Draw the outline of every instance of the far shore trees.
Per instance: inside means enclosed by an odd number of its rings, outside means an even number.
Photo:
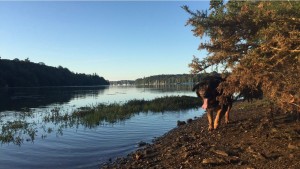
[[[299,99],[300,95],[300,1],[229,1],[225,3],[221,0],[215,0],[210,2],[210,6],[209,11],[192,11],[186,6],[182,7],[192,16],[188,19],[187,24],[192,26],[194,35],[201,38],[207,36],[210,40],[200,44],[199,49],[206,49],[210,54],[201,60],[195,56],[190,66],[193,73],[199,73],[212,66],[216,66],[224,72],[230,72],[226,82],[221,84],[220,89],[226,94],[238,92],[246,88],[255,90],[260,86],[264,92],[264,96],[268,98],[285,111],[299,111],[300,107]]]
[[[30,87],[53,86],[82,86],[105,85],[109,85],[109,82],[102,77],[101,77],[96,74],[91,75],[80,73],[73,73],[68,69],[61,66],[55,67],[44,65],[46,64],[42,62],[36,63],[31,62],[28,58],[23,61],[16,58],[15,60],[1,59],[0,62],[0,87]]]

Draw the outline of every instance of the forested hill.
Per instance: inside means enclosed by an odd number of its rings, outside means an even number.
[[[35,63],[31,62],[27,59],[23,61],[17,59],[11,60],[4,59],[0,59],[0,87],[28,87],[51,86],[76,86],[99,85],[109,85],[109,82],[102,77],[95,74],[91,75],[74,73],[67,69],[60,66],[56,68],[55,67],[48,66],[43,63]]]
[[[163,75],[156,75],[148,77],[136,79],[135,84],[138,85],[163,85],[182,84],[192,84],[198,82],[205,76],[210,75],[206,73],[202,73],[204,74],[191,75],[193,74],[181,74]],[[215,73],[214,71],[213,73]]]

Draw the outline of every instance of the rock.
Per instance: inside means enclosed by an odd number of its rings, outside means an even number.
[[[180,121],[178,120],[177,122],[177,126],[181,126],[186,124],[186,122],[184,121]]]
[[[191,141],[190,140],[189,136],[185,135],[184,135],[180,138],[185,142]]]
[[[187,122],[188,124],[192,122],[193,120],[191,118],[187,120]]]
[[[266,155],[266,159],[270,160],[274,160],[278,159],[281,155],[282,154],[276,153],[273,152],[273,153]]]
[[[204,146],[206,146],[208,144],[204,142],[199,142],[198,144],[203,147]]]
[[[150,150],[146,149],[145,151],[144,149],[144,154],[147,155],[151,154],[153,152]]]
[[[263,154],[256,152],[258,153],[253,154],[253,157],[257,158],[255,159],[266,160],[266,158],[262,155]]]
[[[232,157],[228,157],[228,161],[231,163],[237,163],[242,164],[242,162],[239,157],[235,156],[230,156]]]
[[[255,153],[251,146],[249,146],[246,150],[246,152],[253,153]]]
[[[238,156],[238,154],[240,154],[243,150],[239,147],[235,148],[230,149],[228,153],[229,155]]]
[[[298,150],[300,148],[298,146],[294,145],[293,146],[290,142],[288,145],[288,148],[294,150]]]
[[[141,140],[138,144],[138,147],[142,147],[147,145],[147,143],[142,141]]]
[[[265,124],[263,121],[262,124],[261,122],[257,128],[257,131],[262,131],[266,130],[269,126],[269,124],[265,122]]]
[[[244,162],[243,161],[239,161],[237,165],[240,166],[244,164]]]
[[[219,155],[225,156],[228,157],[229,156],[228,153],[224,152],[226,151],[218,150],[213,150],[213,152]]]
[[[144,156],[142,154],[138,153],[135,154],[135,159],[138,160],[139,160]]]
[[[183,152],[183,158],[187,158],[191,155],[190,154],[189,152],[185,152],[184,154]]]
[[[271,131],[273,133],[277,133],[279,131],[275,128],[272,128]]]
[[[206,158],[202,160],[202,164],[209,165],[207,164],[216,165],[225,164],[226,163],[223,159],[214,157],[210,158]]]
[[[253,150],[251,146],[249,146],[246,150],[246,152],[251,153],[253,157],[257,159],[264,160],[267,158],[260,153]]]

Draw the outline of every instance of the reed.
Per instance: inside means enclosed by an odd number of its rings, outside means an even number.
[[[27,135],[27,137],[26,141],[32,141],[34,140],[36,135],[36,131],[34,127],[29,123],[25,121],[18,120],[16,121],[12,121],[14,122],[9,121],[2,125],[0,137],[0,141],[3,143],[7,143],[12,142],[17,145],[21,145],[22,144],[24,139],[23,139],[22,135]]]
[[[80,125],[90,128],[96,127],[100,125],[109,123],[112,124],[128,119],[134,115],[141,112],[159,112],[172,111],[176,114],[176,111],[185,110],[199,107],[201,105],[201,101],[199,98],[187,96],[168,96],[159,98],[151,100],[131,100],[124,103],[116,103],[106,104],[102,103],[95,105],[86,106],[70,112],[60,108],[61,107],[56,107],[50,110],[51,111],[42,117],[43,121],[42,125],[44,132],[40,137],[44,138],[55,130],[57,135],[62,135],[63,129],[70,127],[77,127]],[[5,123],[1,124],[0,133],[0,140],[2,143],[8,143],[12,142],[17,145],[21,145],[24,140],[29,141],[34,141],[38,131],[36,122],[27,122],[24,117],[32,117],[33,113],[29,110],[27,114],[23,113],[21,117],[14,121],[8,121]],[[56,127],[45,127],[49,123],[53,123]]]
[[[106,104],[102,103],[95,105],[93,105],[82,107],[69,114],[63,113],[59,113],[58,109],[53,110],[50,114],[44,117],[44,122],[52,122],[56,123],[63,122],[68,122],[69,125],[80,124],[84,125],[90,128],[97,126],[104,123],[114,123],[128,119],[137,113],[144,112],[157,112],[174,111],[185,110],[199,107],[201,104],[201,100],[195,97],[187,96],[167,96],[163,97],[150,100],[141,100],[133,99],[135,100],[130,100],[124,103],[114,103]]]
[[[127,119],[137,113],[144,112],[154,112],[177,111],[200,107],[201,103],[200,99],[195,97],[185,96],[165,96],[167,97],[157,98],[153,100],[130,100],[123,104],[119,103],[105,104],[102,103],[95,106],[85,107],[81,108],[77,110],[71,114],[72,118],[80,118],[81,123],[88,127],[93,127],[98,125],[104,122],[113,123]]]

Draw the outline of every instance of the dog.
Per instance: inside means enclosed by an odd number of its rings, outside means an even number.
[[[196,92],[197,96],[203,100],[203,103],[202,108],[206,110],[209,125],[208,126],[208,130],[210,131],[214,129],[217,129],[220,123],[220,119],[225,115],[225,124],[229,123],[229,113],[232,107],[233,99],[232,95],[224,97],[222,97],[223,92],[218,92],[217,88],[221,82],[225,80],[219,76],[214,75],[216,76],[208,76],[204,78],[203,79],[203,80],[195,85],[192,90]],[[216,112],[216,116],[213,122],[213,114],[214,110]],[[222,101],[220,101],[220,98],[222,98]]]

